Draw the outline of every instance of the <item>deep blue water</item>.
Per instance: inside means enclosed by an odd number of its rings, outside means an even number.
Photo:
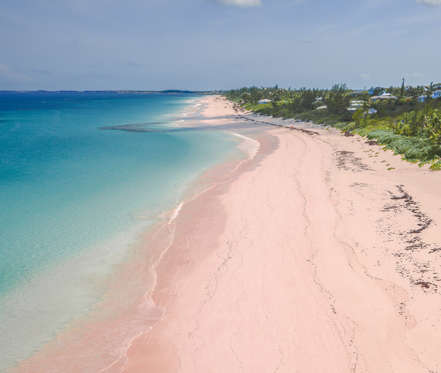
[[[6,310],[0,316],[0,349],[4,351],[12,338],[21,344],[20,337],[29,341],[28,349],[34,349],[76,314],[83,312],[93,301],[95,294],[69,278],[69,272],[65,272],[66,289],[59,283],[58,291],[67,293],[73,305],[66,304],[64,309],[43,308],[45,293],[51,293],[42,279],[45,273],[57,272],[57,266],[67,266],[67,262],[85,254],[95,255],[96,264],[110,267],[126,255],[126,245],[137,226],[149,224],[160,211],[171,208],[178,203],[187,184],[208,167],[223,159],[234,151],[236,140],[222,133],[210,131],[136,133],[120,131],[103,131],[98,127],[153,122],[156,128],[165,127],[172,116],[187,108],[197,96],[191,95],[96,93],[0,93],[0,309]],[[46,330],[49,334],[45,336],[14,334],[18,324],[25,323],[32,310],[37,311],[42,308],[50,315],[50,331],[42,319],[40,330]],[[11,359],[25,356],[30,351],[19,351],[14,347],[11,351]],[[52,293],[50,301],[56,308],[57,298]]]

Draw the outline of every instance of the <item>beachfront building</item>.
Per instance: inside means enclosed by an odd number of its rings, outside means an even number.
[[[267,104],[272,102],[272,100],[268,99],[262,99],[258,101],[258,104]]]
[[[327,107],[324,101],[323,97],[316,97],[314,100],[313,104],[313,108],[316,110],[320,110],[327,109]]]
[[[392,95],[392,94],[385,92],[378,96],[375,96],[371,97],[371,99],[373,102],[380,101],[393,100],[397,100],[397,97]]]
[[[365,103],[365,101],[361,100],[352,100],[351,102],[351,106],[354,107],[358,107],[358,108],[363,106]]]
[[[439,90],[435,91],[432,95],[433,100],[434,99],[438,99],[441,98],[441,90]]]
[[[358,110],[364,106],[365,102],[366,101],[360,100],[352,100],[350,105],[347,110],[351,112],[354,112]]]

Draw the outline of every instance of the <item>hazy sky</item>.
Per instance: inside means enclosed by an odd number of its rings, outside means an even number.
[[[413,84],[441,80],[441,0],[0,0],[0,89],[222,89],[252,85],[265,86],[277,84],[286,87],[329,87],[334,83],[345,82],[351,87],[399,84],[403,75]]]

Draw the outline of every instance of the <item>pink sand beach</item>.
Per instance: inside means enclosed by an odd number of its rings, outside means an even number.
[[[102,306],[106,311],[61,336],[42,351],[20,365],[18,372],[224,373],[229,372],[343,373],[347,372],[396,373],[441,372],[441,366],[441,201],[441,174],[407,162],[360,137],[345,137],[334,129],[308,128],[299,124],[303,131],[287,128],[268,128],[239,134],[250,157],[239,162],[231,161],[207,173],[194,193],[168,218],[144,235],[131,261],[121,269]],[[215,126],[236,120],[237,108],[220,96],[207,96],[200,102],[205,106],[203,123]]]

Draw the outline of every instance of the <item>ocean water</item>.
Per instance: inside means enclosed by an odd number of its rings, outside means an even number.
[[[166,128],[172,124],[171,120],[193,105],[198,96],[177,94],[63,93],[0,93],[0,368],[0,372],[29,356],[50,340],[73,320],[87,313],[99,299],[101,288],[114,267],[127,257],[130,245],[138,233],[152,223],[161,211],[170,209],[178,204],[187,185],[205,170],[236,152],[237,139],[222,132],[210,131],[143,132],[107,131],[99,127],[138,124],[157,129]]]

